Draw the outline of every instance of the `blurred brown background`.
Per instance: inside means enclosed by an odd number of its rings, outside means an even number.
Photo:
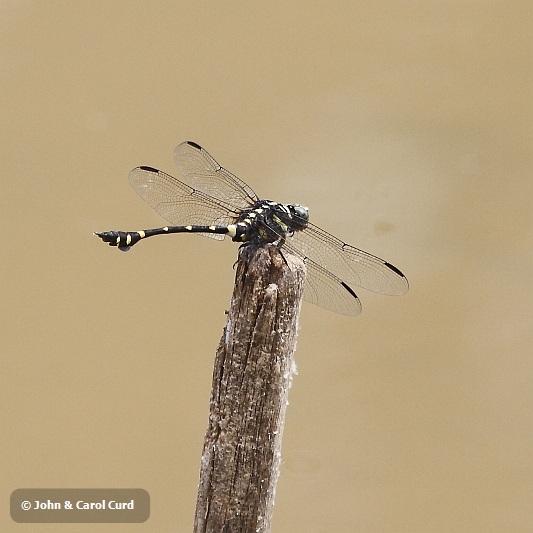
[[[531,34],[531,2],[529,1],[275,2],[265,6],[250,2],[136,1],[49,2],[9,1],[0,3],[1,163],[0,227],[2,231],[1,322],[1,531],[187,532],[192,529],[200,454],[206,425],[213,358],[230,300],[237,249],[233,243],[181,235],[151,239],[125,255],[100,243],[92,231],[159,227],[164,221],[139,198],[128,184],[129,169],[144,163],[177,175],[171,154],[176,144],[191,139],[206,147],[218,161],[268,199],[309,205],[312,221],[346,241],[392,262],[407,274],[412,288],[406,297],[390,298],[359,290],[364,313],[350,319],[304,303],[296,361],[299,369],[291,391],[284,442],[284,461],[274,513],[274,532],[350,532],[409,533],[533,531],[531,445],[532,441]],[[147,489],[152,501],[150,521],[136,525],[16,525],[7,513],[10,492],[21,487],[132,487]]]

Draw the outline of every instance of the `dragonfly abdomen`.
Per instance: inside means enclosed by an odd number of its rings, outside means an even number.
[[[232,224],[225,226],[219,226],[211,225],[207,226],[201,225],[173,226],[168,226],[131,232],[117,231],[95,232],[95,234],[111,246],[115,246],[122,251],[127,251],[136,243],[145,238],[157,235],[161,235],[175,233],[206,233],[228,235],[234,240],[242,242],[242,238],[246,236],[247,227],[243,224]]]

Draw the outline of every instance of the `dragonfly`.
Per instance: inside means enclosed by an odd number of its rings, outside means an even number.
[[[204,148],[191,140],[177,145],[174,154],[175,163],[186,181],[180,180],[160,170],[147,166],[138,166],[130,172],[129,180],[136,193],[173,226],[137,231],[106,231],[94,233],[111,246],[125,252],[141,240],[152,236],[176,233],[193,233],[219,240],[229,237],[243,246],[257,246],[276,245],[280,251],[298,256],[306,265],[304,299],[323,308],[345,315],[357,315],[362,311],[361,303],[351,284],[384,295],[402,295],[408,291],[409,285],[406,277],[399,269],[390,263],[344,242],[310,222],[308,208],[299,204],[285,204],[262,199],[243,181],[221,166]]]

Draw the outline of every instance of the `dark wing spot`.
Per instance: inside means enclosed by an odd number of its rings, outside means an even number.
[[[160,171],[152,167],[148,166],[140,166],[139,168],[142,170],[152,172],[158,173]]]
[[[196,143],[192,141],[187,141],[187,145],[188,144],[193,147],[199,150],[202,150],[202,147]]]
[[[385,262],[384,265],[386,266],[401,277],[404,278],[405,278],[404,274],[397,268],[393,265],[387,262]]]
[[[351,288],[351,287],[346,284],[345,282],[341,281],[342,286],[355,298],[358,298],[356,294]]]

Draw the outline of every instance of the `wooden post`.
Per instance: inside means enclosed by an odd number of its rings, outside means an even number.
[[[209,423],[204,442],[194,526],[194,533],[270,532],[275,491],[280,465],[282,436],[289,389],[294,369],[293,354],[295,350],[301,301],[305,277],[305,266],[302,261],[284,251],[283,256],[275,245],[256,247],[251,245],[241,248],[237,266],[235,286],[227,322],[216,355],[211,393]]]

